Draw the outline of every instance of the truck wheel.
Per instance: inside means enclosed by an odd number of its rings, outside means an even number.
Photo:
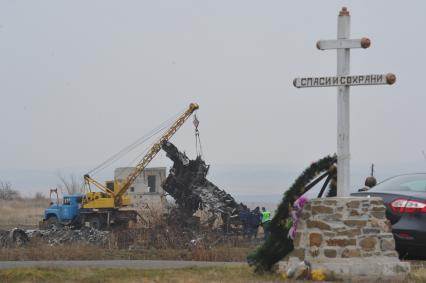
[[[82,227],[82,223],[84,223],[84,217],[82,217],[79,215],[77,215],[71,222],[71,226],[77,229],[80,229]]]
[[[46,221],[46,225],[48,229],[56,228],[60,228],[61,226],[61,225],[56,216],[50,216]]]
[[[90,219],[90,227],[95,229],[100,230],[102,227],[102,223],[100,218],[98,217],[93,217],[91,218]]]

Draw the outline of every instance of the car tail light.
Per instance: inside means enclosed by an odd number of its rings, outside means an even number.
[[[401,232],[396,235],[399,236],[399,238],[405,239],[408,240],[413,240],[414,238],[412,235],[407,232]]]
[[[390,204],[391,209],[395,212],[402,213],[426,213],[426,203],[424,202],[417,201],[413,200],[401,199],[397,199],[393,201]]]

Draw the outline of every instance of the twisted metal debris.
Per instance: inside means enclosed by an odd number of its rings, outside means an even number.
[[[52,245],[60,245],[68,243],[82,243],[87,244],[102,245],[106,244],[108,240],[110,235],[110,231],[103,231],[91,228],[86,227],[76,230],[69,227],[58,228],[54,227],[52,229],[44,230],[31,230],[27,231],[29,238],[37,237],[43,240]]]
[[[70,243],[78,243],[98,245],[101,246],[106,244],[110,238],[110,231],[102,231],[91,228],[83,227],[82,229],[76,230],[66,227],[58,228],[54,227],[47,230],[41,230],[37,229],[33,230],[25,230],[17,228],[10,230],[0,230],[0,247],[19,247],[24,245],[34,239],[38,239],[54,246],[58,245],[62,245]]]
[[[236,225],[240,224],[239,217],[239,211],[243,208],[243,204],[238,204],[232,196],[225,191],[220,189],[206,178],[210,166],[206,164],[199,155],[195,160],[190,160],[185,153],[180,152],[172,143],[167,142],[162,145],[162,149],[167,153],[167,157],[171,159],[174,163],[167,178],[162,185],[163,189],[175,199],[179,212],[182,213],[182,220],[188,220],[199,209],[208,212],[209,216],[205,224],[212,226],[214,222],[218,219],[222,220],[224,230],[229,232],[231,225]]]
[[[0,247],[20,247],[22,246],[29,241],[29,237],[28,236],[23,229],[15,228],[11,230],[0,230]]]

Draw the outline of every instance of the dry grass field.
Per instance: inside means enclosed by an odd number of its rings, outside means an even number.
[[[121,249],[108,249],[74,244],[74,245],[55,246],[53,247],[46,244],[41,244],[37,246],[33,245],[23,248],[0,248],[0,260],[96,260],[119,259],[130,259],[183,260],[216,261],[245,261],[249,253],[253,251],[254,247],[230,247],[225,245],[212,248],[180,249],[149,249],[136,251]]]
[[[255,244],[251,242],[232,239],[211,245],[212,242],[216,242],[217,238],[210,239],[195,247],[186,246],[192,238],[182,237],[172,231],[158,217],[157,221],[161,229],[136,230],[129,236],[136,245],[136,248],[128,248],[128,243],[123,249],[114,241],[123,241],[120,232],[114,234],[108,244],[101,247],[94,245],[82,244],[75,242],[57,246],[53,246],[41,240],[33,239],[24,247],[17,248],[13,247],[0,248],[0,260],[90,260],[113,259],[160,259],[183,260],[222,261],[245,261],[248,254],[255,248]],[[50,204],[48,199],[20,199],[18,200],[0,201],[0,229],[8,229],[16,227],[29,228],[34,228],[38,226],[38,222],[42,219],[44,209]],[[124,241],[127,241],[127,233],[124,233]]]
[[[302,281],[286,280],[278,274],[263,274],[261,275],[254,273],[252,269],[248,267],[218,267],[202,268],[192,267],[194,268],[170,269],[156,269],[149,270],[114,268],[81,268],[77,269],[73,268],[24,268],[0,270],[0,282],[11,283],[33,283],[44,282],[48,283],[59,282],[70,282],[99,283],[103,282],[110,283],[114,282],[127,283],[135,283],[139,282],[150,283],[166,283],[170,282],[177,283],[214,282],[230,282],[234,283],[257,282],[310,282],[308,281]],[[426,269],[420,269],[414,271],[403,280],[391,281],[388,280],[370,281],[376,283],[408,283],[413,282],[415,283],[426,282]],[[362,283],[368,283],[364,279]],[[355,280],[354,282],[361,283]]]
[[[279,275],[257,275],[248,267],[216,267],[214,268],[193,268],[173,269],[151,270],[123,269],[96,269],[92,268],[76,269],[51,269],[41,268],[19,269],[0,270],[0,282],[11,283],[32,282],[36,283],[41,282],[78,282],[93,283],[110,282],[131,283],[142,282],[146,283],[169,282],[177,283],[208,282],[233,282],[237,283],[254,282],[284,282]]]
[[[37,227],[40,220],[42,219],[44,210],[49,204],[49,199],[18,199],[16,200],[0,200],[0,228],[4,229],[16,227]]]
[[[225,243],[211,248],[204,246],[193,248],[149,248],[134,250],[113,248],[101,247],[97,247],[92,245],[70,244],[59,246],[52,246],[43,242],[31,242],[28,246],[17,248],[0,248],[0,261],[33,260],[107,260],[111,259],[144,260],[186,260],[209,261],[246,261],[246,257],[255,249],[255,245],[240,245],[236,246]]]
[[[409,278],[414,282],[426,282],[426,268],[424,268],[422,269],[415,270],[410,274]]]
[[[52,246],[42,241],[31,241],[27,246],[19,248],[0,248],[0,260],[100,260],[104,259],[175,260],[224,261],[245,261],[248,254],[255,250],[256,244],[242,239],[225,241],[211,247],[207,243],[196,247],[181,247],[177,244],[181,239],[176,238],[164,237],[164,230],[154,231],[155,237],[147,237],[152,239],[145,245],[140,245],[135,249],[119,249],[114,246],[108,247],[100,247],[75,243],[58,246]],[[152,270],[118,269],[98,269],[94,268],[76,269],[67,269],[31,268],[0,270],[0,282],[121,282],[127,283],[138,282],[284,282],[283,278],[278,275],[257,275],[248,267],[227,267],[219,268],[195,268]],[[50,202],[45,199],[22,199],[9,201],[0,201],[0,228],[4,229],[15,227],[36,227],[42,216],[44,210]],[[422,263],[414,266],[412,271],[405,280],[396,282],[426,282],[426,269]]]

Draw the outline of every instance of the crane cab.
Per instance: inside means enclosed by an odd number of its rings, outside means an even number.
[[[83,200],[83,208],[100,209],[106,209],[117,208],[130,205],[131,201],[130,197],[126,195],[122,195],[120,199],[120,204],[118,207],[114,200],[114,194],[118,193],[121,184],[116,181],[106,181],[105,187],[113,193],[101,192],[89,192],[85,194],[85,198]]]
[[[85,196],[83,203],[82,208],[101,209],[105,209],[118,208],[123,206],[127,206],[131,204],[131,201],[129,197],[125,195],[121,197],[121,202],[120,206],[116,207],[118,206],[115,204],[113,195],[101,192],[88,192]]]

